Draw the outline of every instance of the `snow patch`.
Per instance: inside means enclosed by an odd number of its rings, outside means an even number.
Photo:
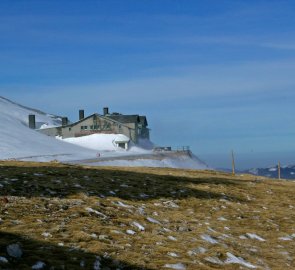
[[[254,233],[246,233],[246,236],[251,239],[257,240],[262,242],[266,241],[266,240]]]
[[[132,225],[136,227],[139,231],[144,231],[145,230],[144,226],[143,226],[137,222],[132,222]]]
[[[175,263],[177,264],[165,264],[164,267],[167,268],[178,270],[185,270],[186,268],[184,264],[180,263]]]
[[[212,244],[218,244],[218,241],[213,238],[209,235],[205,234],[203,234],[202,236],[201,234],[201,239]]]
[[[161,223],[155,219],[150,217],[147,217],[147,219],[149,222],[161,225]]]
[[[224,263],[227,264],[239,264],[252,269],[258,268],[257,267],[250,263],[245,261],[244,259],[240,257],[236,257],[236,256],[228,252],[226,253],[227,257],[227,258]]]

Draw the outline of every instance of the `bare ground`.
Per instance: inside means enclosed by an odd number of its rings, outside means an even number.
[[[150,168],[111,168],[75,166],[52,163],[3,162],[0,166],[0,269],[31,269],[39,260],[46,265],[41,269],[252,269],[295,269],[295,211],[295,183],[282,180],[278,181],[247,175],[234,176],[221,172]],[[12,244],[17,244],[22,252],[21,258],[15,258],[7,253],[7,247]]]

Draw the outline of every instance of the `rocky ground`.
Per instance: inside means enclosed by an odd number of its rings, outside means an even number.
[[[158,269],[295,269],[295,211],[295,182],[269,180],[265,178],[247,175],[234,176],[218,172],[149,168],[100,168],[64,165],[56,163],[44,163],[4,162],[0,163],[0,269]]]

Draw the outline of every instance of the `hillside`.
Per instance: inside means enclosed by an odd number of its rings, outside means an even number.
[[[217,172],[151,168],[111,168],[74,166],[50,163],[0,162],[0,264],[3,269],[170,269],[294,269],[295,245],[295,211],[294,182],[270,180],[250,175],[233,176],[229,174]]]
[[[178,157],[167,155],[162,158],[151,150],[152,144],[150,141],[143,141],[138,145],[131,144],[131,148],[127,151],[117,147],[113,143],[118,134],[95,134],[78,138],[58,139],[46,136],[28,127],[28,114],[35,114],[37,128],[41,128],[60,125],[61,121],[60,117],[45,113],[39,110],[34,109],[21,105],[0,96],[0,159],[11,159],[29,161],[49,161],[56,160],[65,162],[68,161],[78,160],[85,164],[85,160],[94,159],[98,156],[103,158],[110,157],[113,159],[106,164],[101,163],[99,158],[97,165],[104,165],[119,166],[124,164],[124,166],[143,166],[166,167],[204,169],[208,166],[196,157],[188,157],[185,155]],[[124,156],[133,156],[132,163],[129,158],[123,161]],[[144,153],[146,155],[144,159],[140,158]]]
[[[15,103],[0,96],[0,159],[16,159],[45,161],[57,159],[60,160],[82,159],[91,156],[95,156],[96,152],[70,144],[62,142],[53,138],[46,136],[28,128],[28,114],[35,114],[36,118],[37,128],[45,124],[49,126],[60,125],[60,120],[58,117],[47,114]]]

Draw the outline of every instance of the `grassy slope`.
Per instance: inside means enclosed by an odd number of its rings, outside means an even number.
[[[240,265],[234,264],[220,265],[210,262],[210,258],[220,259],[224,263],[229,252],[262,269],[295,269],[295,237],[287,242],[278,238],[295,234],[295,209],[294,182],[268,180],[264,178],[247,175],[233,177],[228,174],[216,172],[150,168],[94,168],[45,163],[0,162],[0,255],[9,259],[9,264],[2,264],[2,269],[30,269],[39,259],[55,269],[83,269],[80,264],[86,269],[93,269],[94,262],[99,259],[104,269],[163,269],[166,264],[182,263],[188,269],[239,269]],[[6,246],[16,242],[20,244],[24,253],[21,259],[11,259],[6,252]],[[247,233],[254,233],[266,240],[261,241],[247,237],[239,238]],[[202,239],[202,235],[209,235],[219,243],[213,244]],[[135,221],[146,227],[143,232],[131,223]],[[102,214],[90,213],[86,208],[92,208]],[[127,234],[126,230],[132,230],[137,233],[133,235]],[[155,219],[159,224],[148,221],[148,217]],[[203,254],[197,247],[205,248]],[[242,265],[240,269],[248,269]],[[44,236],[43,232],[51,235]]]

